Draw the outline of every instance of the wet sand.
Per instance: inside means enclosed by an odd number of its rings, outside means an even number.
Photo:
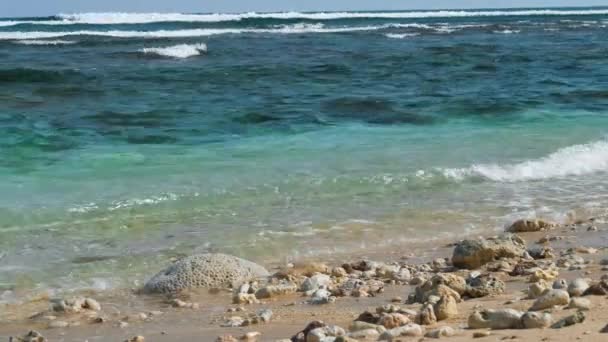
[[[363,312],[391,302],[397,296],[405,300],[416,286],[388,284],[383,293],[373,297],[358,298],[350,297],[339,297],[335,303],[320,305],[305,304],[306,297],[299,293],[266,300],[259,304],[245,305],[232,305],[232,293],[228,290],[211,293],[204,291],[189,294],[184,300],[200,304],[198,309],[172,307],[163,296],[140,295],[131,289],[108,292],[82,294],[96,298],[102,306],[102,314],[107,320],[102,323],[92,323],[81,318],[79,326],[49,329],[48,322],[41,322],[28,318],[49,308],[49,300],[43,294],[39,299],[18,305],[6,305],[0,308],[0,341],[8,340],[9,336],[20,336],[32,329],[39,331],[50,341],[121,341],[136,335],[143,335],[146,341],[213,341],[219,336],[229,334],[238,338],[247,332],[256,331],[261,333],[260,341],[273,341],[289,338],[301,330],[311,321],[319,320],[348,329],[353,320]],[[608,334],[599,331],[608,324],[608,298],[604,296],[585,296],[593,302],[585,322],[561,329],[493,330],[490,336],[478,339],[482,341],[514,340],[519,341],[608,341]],[[575,232],[565,226],[546,232],[520,233],[530,248],[542,236],[565,236],[562,240],[549,242],[556,255],[569,248],[584,246],[598,249],[597,254],[578,254],[590,262],[586,268],[572,271],[560,269],[559,277],[568,280],[580,277],[597,281],[607,272],[601,270],[600,259],[608,257],[608,225],[598,225],[598,231],[586,231],[582,225]],[[466,300],[458,304],[459,316],[425,327],[427,331],[440,326],[450,326],[456,330],[456,336],[445,338],[454,341],[470,341],[474,330],[467,329],[467,318],[477,308],[512,308],[525,311],[533,304],[522,291],[529,285],[525,276],[513,277],[505,276],[506,292],[500,295]],[[365,258],[373,261],[420,263],[429,262],[438,257],[450,258],[453,250],[452,241],[413,244],[389,250],[372,250],[354,255],[336,255],[321,261],[333,266]],[[269,323],[236,328],[219,327],[226,317],[254,312],[260,309],[271,309],[274,314]],[[570,309],[554,308],[551,312],[555,321],[576,311]],[[419,310],[421,304],[405,304],[399,304],[403,308]],[[245,307],[245,312],[227,313],[229,308]],[[143,320],[135,316],[145,312],[148,317]],[[281,265],[265,265],[270,269],[277,269]],[[119,327],[120,321],[126,321],[129,326]],[[408,340],[421,340],[417,337]]]

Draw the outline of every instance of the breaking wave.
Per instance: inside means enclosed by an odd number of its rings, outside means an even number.
[[[405,33],[399,34],[393,33],[389,33],[384,35],[388,38],[397,39],[403,39],[412,37],[419,36],[419,33]]]
[[[252,28],[238,29],[229,28],[219,29],[194,29],[172,30],[144,31],[132,31],[112,30],[104,31],[92,30],[70,31],[30,31],[0,32],[0,40],[22,40],[45,39],[73,36],[98,36],[124,38],[172,38],[195,37],[229,34],[259,33],[276,34],[322,33],[335,33],[365,31],[372,31],[398,27],[411,27],[411,25],[388,24],[384,25],[374,26],[336,27],[326,27],[321,23],[313,24],[298,23],[291,25],[281,25],[266,29],[256,29]]]
[[[186,14],[178,13],[83,13],[61,14],[47,20],[17,20],[13,19],[0,21],[0,26],[31,25],[59,25],[82,24],[108,25],[119,24],[142,24],[164,22],[225,22],[260,19],[293,20],[301,19],[310,20],[364,19],[405,19],[430,18],[479,17],[518,16],[577,16],[600,15],[608,14],[608,9],[581,9],[577,10],[539,9],[531,9],[529,10],[451,10],[429,11],[375,12],[295,12],[260,13],[253,12],[241,13]]]
[[[183,44],[172,46],[164,47],[148,48],[144,48],[140,50],[142,52],[146,54],[152,54],[165,57],[178,58],[187,58],[200,55],[202,53],[207,52],[207,45],[203,43],[198,44]]]
[[[76,41],[56,40],[18,40],[20,41],[15,41],[15,43],[25,45],[68,45],[77,43]]]
[[[568,176],[579,176],[604,171],[608,171],[608,139],[587,144],[575,145],[563,148],[543,158],[507,165],[487,164],[473,165],[469,168],[453,169],[443,169],[442,172],[445,177],[459,180],[471,177],[479,177],[493,181],[500,182],[511,182],[548,179],[553,178],[560,178]]]

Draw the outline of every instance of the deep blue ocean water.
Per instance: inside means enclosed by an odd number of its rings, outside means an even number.
[[[241,15],[125,14],[80,14],[41,18],[0,18],[0,296],[0,301],[28,288],[122,287],[142,282],[172,257],[194,252],[221,251],[261,261],[279,260],[437,238],[497,230],[516,217],[535,216],[563,220],[574,212],[580,217],[605,215],[608,202],[608,8],[484,11],[245,14]]]

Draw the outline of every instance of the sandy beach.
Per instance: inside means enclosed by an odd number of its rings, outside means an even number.
[[[20,336],[32,329],[38,331],[50,341],[122,341],[140,335],[147,341],[213,341],[223,336],[225,342],[230,340],[227,336],[239,338],[250,332],[260,332],[256,341],[275,341],[289,339],[313,321],[321,321],[348,329],[364,311],[376,312],[376,308],[389,304],[396,305],[405,310],[420,311],[422,303],[406,304],[408,295],[416,292],[416,285],[401,284],[379,277],[370,277],[382,280],[386,284],[381,292],[369,297],[343,296],[328,304],[310,304],[310,297],[298,292],[261,299],[259,304],[232,304],[233,291],[229,289],[207,290],[200,289],[174,296],[137,294],[133,289],[98,293],[79,293],[74,295],[94,297],[101,306],[100,312],[71,314],[49,312],[50,302],[44,295],[21,304],[6,305],[1,308],[0,338],[7,341],[10,336]],[[604,341],[608,336],[600,331],[608,324],[607,295],[584,295],[592,303],[584,322],[563,328],[517,329],[469,329],[468,318],[475,310],[512,308],[524,312],[535,302],[525,294],[530,284],[529,275],[511,276],[505,272],[488,272],[506,285],[505,292],[476,298],[463,297],[463,301],[457,304],[458,315],[422,326],[426,332],[445,326],[453,327],[455,335],[443,338],[455,341],[470,341],[476,332],[489,331],[489,336],[480,338],[480,341],[516,340],[521,341]],[[550,237],[542,246],[552,247],[551,263],[574,250],[574,254],[584,258],[585,263],[582,267],[556,268],[559,273],[555,278],[570,282],[577,278],[585,278],[594,283],[607,273],[601,264],[608,255],[606,248],[606,225],[586,222],[580,225],[560,226],[545,231],[519,233],[529,248],[541,246],[536,241],[545,237]],[[388,251],[370,251],[365,255],[346,255],[334,256],[333,260],[299,260],[304,264],[317,265],[322,262],[331,267],[362,260],[407,265],[437,264],[439,258],[451,258],[454,248],[454,243],[444,241],[431,245],[419,244]],[[269,322],[261,322],[242,327],[221,327],[232,316],[245,316],[269,308],[273,312]],[[551,314],[553,323],[576,312],[564,304],[544,310]],[[448,261],[449,272],[436,270],[419,274],[422,278],[440,274],[452,274],[467,277],[469,270],[450,269]],[[170,303],[171,298],[180,298],[186,303],[196,303],[193,307],[176,307]],[[286,265],[266,265],[273,274]],[[420,340],[424,336],[398,337],[398,340]],[[59,321],[66,322],[68,327],[48,328]],[[307,278],[302,275],[293,279],[300,283]],[[363,341],[376,341],[378,336],[366,339],[357,339]],[[488,271],[483,267],[477,270],[484,274]],[[409,282],[414,283],[415,273]]]

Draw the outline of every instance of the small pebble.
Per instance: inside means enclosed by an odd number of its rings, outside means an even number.
[[[473,338],[481,338],[486,337],[491,335],[490,331],[481,331],[477,332],[474,332],[473,334]]]

